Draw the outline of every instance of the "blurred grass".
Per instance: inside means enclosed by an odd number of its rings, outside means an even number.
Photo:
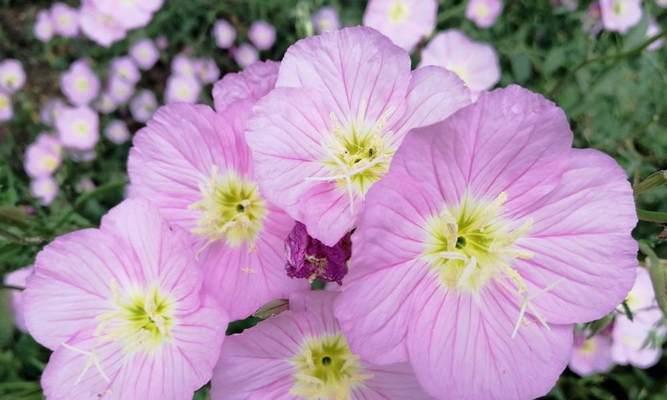
[[[187,48],[194,56],[212,56],[224,72],[235,71],[236,67],[228,52],[217,49],[211,38],[211,27],[216,18],[225,17],[234,24],[241,40],[245,40],[248,26],[257,18],[267,19],[278,28],[278,42],[272,50],[262,53],[263,58],[279,59],[289,45],[309,32],[308,16],[325,3],[337,7],[346,26],[360,23],[365,2],[348,0],[169,0],[147,28],[130,32],[128,38],[106,49],[81,38],[70,40],[59,37],[44,45],[32,37],[32,27],[37,11],[50,5],[51,1],[0,0],[0,58],[19,58],[27,69],[28,84],[14,99],[16,116],[10,123],[0,126],[0,275],[31,263],[40,248],[58,234],[97,224],[104,213],[122,199],[128,144],[119,146],[101,140],[95,161],[80,163],[66,161],[56,175],[62,192],[50,208],[41,207],[29,194],[29,180],[23,171],[22,162],[26,146],[46,127],[39,122],[39,109],[46,99],[59,93],[58,77],[74,59],[85,57],[93,61],[94,68],[104,77],[109,59],[127,53],[129,43],[140,37],[164,35],[169,43],[156,67],[144,75],[138,86],[153,89],[161,96],[172,56]],[[499,52],[503,71],[501,85],[517,83],[547,95],[563,107],[571,121],[577,147],[595,147],[617,158],[634,182],[667,165],[667,50],[634,52],[646,41],[647,18],[624,36],[612,33],[588,34],[581,28],[589,1],[582,1],[577,11],[556,10],[545,0],[507,0],[504,14],[492,29],[481,30],[463,18],[464,2],[460,0],[440,0],[438,29],[459,28],[474,39],[492,43]],[[566,371],[549,398],[560,400],[606,399],[667,400],[667,357],[648,371],[618,366],[610,373],[581,379]],[[6,302],[8,290],[0,291],[0,400],[40,399],[38,379],[49,354],[28,336],[12,329]],[[660,224],[641,222],[634,235],[653,249],[660,258],[667,258],[667,247]],[[667,188],[662,187],[641,195],[637,200],[641,209],[667,212]],[[667,26],[667,10],[657,8],[652,1],[645,1],[646,13],[656,18],[661,26]],[[83,178],[92,180],[97,187],[92,193],[80,193],[75,186]],[[121,109],[115,115],[127,120],[133,131],[141,126],[131,121],[127,110]],[[235,324],[232,329],[236,331],[246,325]],[[207,398],[205,389],[196,398]]]

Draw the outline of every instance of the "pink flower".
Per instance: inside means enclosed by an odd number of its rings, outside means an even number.
[[[79,32],[79,12],[66,4],[59,2],[53,4],[50,9],[51,20],[53,24],[53,29],[55,33],[65,37],[71,38],[76,36]]]
[[[139,91],[135,97],[130,101],[130,110],[133,118],[138,122],[145,123],[150,119],[158,107],[158,102],[156,96],[152,91],[144,89]]]
[[[500,79],[500,67],[498,57],[495,50],[491,45],[471,40],[462,31],[452,29],[436,34],[422,52],[421,66],[433,65],[443,67],[455,73],[462,79],[475,95],[484,90],[492,88]]]
[[[50,13],[46,10],[40,10],[37,15],[35,24],[33,28],[33,33],[37,39],[43,42],[48,42],[53,36],[54,32],[54,28],[53,23],[51,19]]]
[[[497,19],[502,14],[503,4],[502,0],[468,0],[465,14],[467,18],[475,23],[479,28],[488,28],[494,25]]]
[[[269,199],[307,227],[309,235],[331,247],[355,226],[357,215],[363,207],[365,194],[388,171],[393,155],[410,129],[439,121],[470,102],[469,93],[455,75],[441,68],[431,67],[411,72],[409,55],[373,29],[356,27],[304,39],[289,48],[281,64],[276,88],[256,104],[254,117],[250,120],[247,138],[255,159],[258,178]]]
[[[31,180],[30,187],[30,191],[33,197],[37,198],[42,205],[46,206],[50,205],[58,194],[58,185],[56,181],[50,176],[45,176]]]
[[[95,73],[91,68],[87,61],[83,60],[79,60],[71,64],[70,68],[62,75],[60,84],[62,92],[73,105],[81,106],[89,104],[92,100],[96,98],[100,90],[100,83],[99,79]]]
[[[91,0],[99,11],[107,15],[111,18],[115,20],[126,29],[136,29],[144,26],[152,19],[152,13],[161,7],[163,1],[129,0],[118,1],[116,0]]]
[[[47,125],[51,126],[55,126],[55,121],[60,114],[63,109],[67,107],[67,105],[62,99],[58,98],[50,98],[44,103],[40,109],[40,121]]]
[[[216,82],[220,77],[220,70],[217,65],[214,59],[210,58],[201,58],[194,61],[194,68],[196,77],[204,84],[210,84]]]
[[[13,109],[12,100],[10,96],[6,93],[0,90],[0,122],[8,121],[14,116]]]
[[[224,19],[220,19],[215,22],[212,33],[217,46],[223,49],[228,49],[232,47],[235,39],[236,39],[236,31],[232,25],[228,21]]]
[[[662,33],[662,29],[653,18],[649,18],[649,23],[646,34],[647,38],[651,38],[656,35]],[[649,51],[655,51],[664,46],[664,39],[659,39],[651,44],[647,49]]]
[[[643,268],[638,268],[635,283],[625,299],[626,304],[633,314],[632,322],[625,314],[622,307],[618,307],[619,314],[616,318],[613,330],[613,338],[612,355],[615,362],[622,365],[630,364],[642,368],[647,368],[656,364],[660,359],[662,352],[661,348],[650,343],[649,337],[651,333],[658,336],[667,336],[667,329],[661,325],[662,313],[657,304],[650,276],[647,270]]]
[[[304,287],[307,283],[292,280],[285,275],[283,267],[285,263],[284,242],[294,223],[286,214],[268,201],[262,187],[257,184],[249,151],[242,135],[244,126],[233,122],[235,116],[218,114],[208,107],[183,104],[174,104],[160,108],[146,126],[135,135],[128,163],[128,172],[131,184],[129,190],[130,197],[147,198],[156,205],[168,221],[191,232],[201,265],[206,275],[206,286],[230,314],[232,319],[245,318],[271,299],[285,297],[294,289]]]
[[[94,103],[94,108],[99,112],[103,114],[109,114],[116,110],[118,105],[117,105],[115,100],[114,100],[109,92],[105,91],[100,94],[100,95]]]
[[[614,363],[612,359],[611,352],[612,340],[609,334],[601,333],[586,339],[586,332],[582,331],[575,331],[574,346],[572,355],[568,365],[572,371],[581,376],[587,376],[599,373],[606,373],[613,367]]]
[[[130,137],[130,133],[128,128],[125,122],[121,120],[115,119],[108,123],[104,130],[104,136],[110,141],[115,144],[122,144],[128,141]]]
[[[371,361],[384,363],[410,360],[423,387],[437,398],[476,399],[524,399],[540,397],[549,391],[570,359],[573,338],[572,324],[602,318],[624,299],[635,277],[637,244],[630,234],[637,221],[631,188],[623,171],[612,158],[594,150],[571,149],[572,137],[565,114],[551,102],[520,87],[515,86],[481,94],[478,101],[441,122],[412,132],[399,150],[386,177],[367,194],[367,205],[352,237],[354,251],[336,314],[354,349]]]
[[[257,62],[249,66],[239,73],[228,73],[219,81],[213,86],[213,95],[216,111],[220,113],[237,104],[242,104],[239,111],[250,110],[255,103],[274,88],[278,74],[279,63],[272,61],[266,61],[264,62]]]
[[[373,28],[390,38],[394,43],[410,53],[420,40],[430,35],[435,30],[438,4],[436,0],[370,0],[366,9],[363,20],[363,25]]]
[[[131,57],[127,56],[122,56],[114,59],[111,63],[111,74],[119,77],[134,85],[139,81],[141,77],[141,73],[137,65]]]
[[[600,0],[599,2],[601,10],[603,25],[606,30],[624,33],[641,21],[642,11],[641,0]]]
[[[0,91],[3,91],[8,94],[12,94],[14,93],[23,87],[26,81],[26,74],[20,61],[13,59],[6,59],[0,63]]]
[[[84,151],[93,150],[99,139],[99,119],[98,114],[86,106],[70,108],[64,109],[56,121],[56,126],[60,142],[66,147],[78,151]]]
[[[116,107],[119,105],[127,103],[134,93],[136,88],[134,83],[122,78],[119,74],[112,74],[109,79],[107,92],[111,100],[115,103]]]
[[[314,27],[316,33],[320,34],[340,29],[340,22],[338,14],[335,8],[328,6],[324,6],[319,9],[312,17],[312,23]]]
[[[248,32],[248,36],[250,40],[255,46],[258,50],[267,50],[272,47],[276,40],[276,31],[274,26],[263,20],[259,20],[252,23]]]
[[[24,166],[27,174],[32,178],[37,178],[51,176],[59,166],[62,160],[62,147],[60,143],[52,134],[42,133],[37,138],[35,142],[28,146],[25,156],[25,162]]]
[[[194,76],[196,71],[194,59],[185,53],[180,53],[174,57],[171,63],[171,69],[173,74],[183,75],[188,76]]]
[[[245,68],[251,65],[259,60],[259,54],[256,48],[251,45],[247,43],[243,43],[236,48],[231,50],[233,58],[240,67]]]
[[[159,60],[160,54],[154,42],[150,38],[145,38],[137,41],[130,46],[129,54],[139,67],[144,70],[150,70],[156,63]]]
[[[191,103],[192,104],[196,103],[199,98],[202,89],[201,84],[193,75],[186,75],[176,73],[178,74],[172,74],[167,80],[165,95],[165,101],[167,104],[177,102]]]
[[[22,331],[27,331],[23,314],[23,290],[10,290],[10,297],[11,307],[14,318],[14,322],[17,328]],[[32,273],[33,269],[31,265],[27,267],[21,268],[5,275],[4,280],[5,284],[21,288],[25,288],[26,282],[28,278]]]
[[[170,227],[146,201],[126,200],[103,217],[100,229],[86,229],[60,236],[37,255],[33,275],[24,294],[24,316],[30,333],[38,342],[54,351],[44,372],[41,381],[45,396],[51,399],[84,399],[103,398],[126,399],[190,399],[195,391],[209,380],[221,347],[228,319],[226,315],[211,306],[212,299],[202,293],[202,276],[194,262],[195,256],[184,231]]]
[[[122,39],[126,36],[127,32],[126,28],[120,22],[109,15],[104,13],[97,8],[93,0],[84,0],[80,12],[80,23],[83,33],[89,38],[104,47],[108,47],[115,42]]]
[[[350,349],[347,339],[333,315],[332,307],[336,292],[317,291],[296,293],[290,296],[289,310],[262,322],[257,326],[226,339],[212,381],[211,399],[215,400],[270,399],[344,399],[356,400],[371,399],[414,400],[430,399],[420,387],[409,365],[405,363],[383,366],[373,365]]]

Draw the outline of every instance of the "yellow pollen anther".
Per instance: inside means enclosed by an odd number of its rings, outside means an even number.
[[[388,13],[389,18],[392,23],[398,24],[404,22],[408,18],[409,14],[409,9],[407,5],[403,0],[396,0],[390,5]]]

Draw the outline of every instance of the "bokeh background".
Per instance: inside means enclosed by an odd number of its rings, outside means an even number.
[[[115,58],[127,55],[131,45],[147,37],[160,43],[159,60],[151,69],[142,72],[134,88],[152,90],[159,104],[164,104],[167,81],[175,74],[173,60],[179,55],[190,59],[213,60],[222,74],[239,70],[239,45],[248,41],[248,29],[255,20],[265,20],[276,28],[277,39],[270,49],[259,52],[260,59],[280,60],[287,47],[298,39],[313,34],[312,15],[325,5],[336,9],[342,25],[360,25],[366,5],[366,1],[318,0],[167,0],[146,26],[129,31],[125,37],[106,48],[81,35],[69,39],[58,35],[45,42],[36,39],[34,29],[38,13],[51,7],[54,2],[30,0],[0,0],[0,61],[17,58],[22,64],[28,77],[24,87],[11,96],[14,117],[0,124],[0,276],[32,263],[36,253],[57,235],[84,227],[96,226],[104,212],[122,200],[126,177],[125,165],[131,140],[118,144],[103,136],[94,148],[94,157],[66,157],[53,176],[58,190],[50,204],[34,196],[24,167],[26,150],[40,133],[55,130],[44,119],[44,108],[52,98],[64,99],[60,86],[60,78],[75,60],[86,59],[105,87]],[[465,17],[466,0],[440,0],[436,31],[458,28],[472,39],[493,45],[499,56],[501,72],[500,86],[517,83],[552,99],[566,111],[576,138],[576,147],[595,147],[613,156],[626,170],[629,178],[636,183],[667,166],[667,49],[649,45],[649,22],[654,21],[659,30],[667,26],[667,11],[652,0],[644,0],[642,20],[623,34],[606,31],[591,0],[506,0],[502,14],[491,28],[481,29]],[[667,356],[646,370],[631,366],[615,366],[610,372],[583,377],[567,370],[548,398],[561,400],[590,399],[667,399]],[[14,289],[4,286],[0,291],[0,400],[40,399],[39,377],[50,354],[14,326],[9,297]],[[638,207],[647,211],[634,234],[642,243],[641,261],[647,256],[667,259],[667,238],[663,225],[667,220],[667,190],[664,185],[637,195]],[[212,34],[214,23],[224,17],[238,33],[232,50],[218,48]],[[142,126],[126,103],[109,113],[100,113],[101,130],[113,120],[124,120],[132,134]],[[211,83],[202,82],[198,101],[211,104]],[[604,331],[613,318],[594,324],[588,332]],[[258,320],[252,317],[229,328],[238,331]],[[426,38],[413,53],[413,62],[416,67]],[[662,346],[663,337],[653,337],[646,346]],[[196,399],[207,399],[206,387],[196,394]],[[65,1],[74,8],[79,7],[79,1]]]

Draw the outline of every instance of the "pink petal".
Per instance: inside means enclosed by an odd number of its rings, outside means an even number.
[[[238,73],[228,73],[219,81],[213,86],[213,96],[215,104],[215,108],[217,112],[223,112],[229,107],[236,103],[246,101],[255,102],[261,98],[274,88],[278,73],[280,63],[272,61],[256,62]]]

